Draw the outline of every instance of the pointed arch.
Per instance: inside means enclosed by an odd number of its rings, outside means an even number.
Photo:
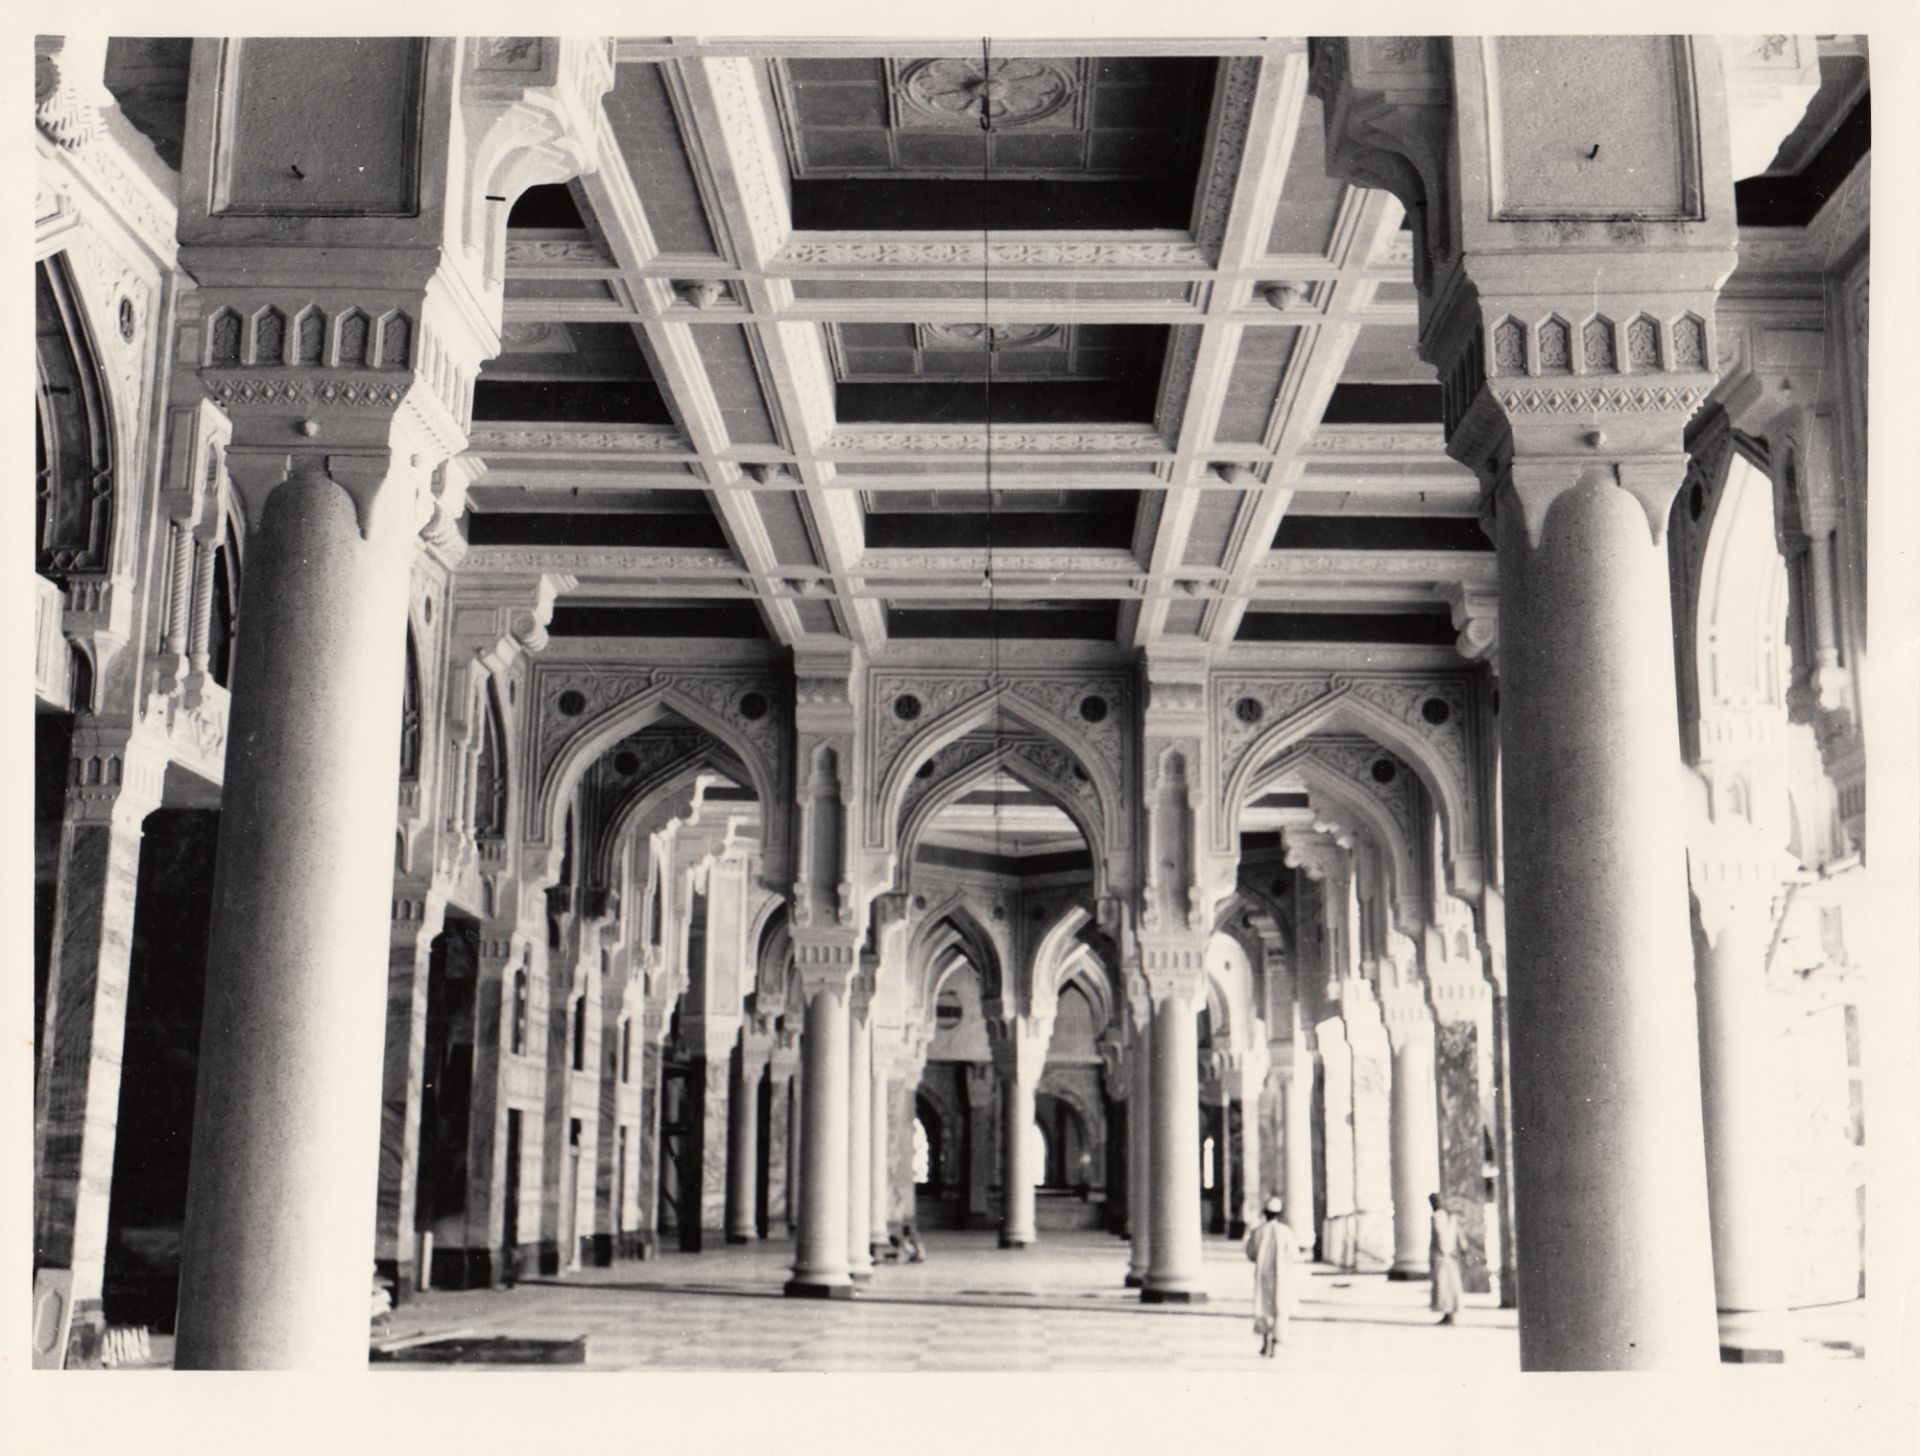
[[[481,736],[476,772],[474,831],[476,839],[496,841],[505,837],[508,823],[509,791],[505,729],[497,690],[491,672],[483,675],[477,690],[480,698],[478,730]]]
[[[1005,963],[1000,944],[964,894],[956,891],[927,909],[908,941],[908,966],[914,983],[923,989],[922,1009],[930,1013],[939,987],[933,976],[936,965],[946,965],[943,957],[956,950],[973,965],[981,981],[983,1002],[1005,997]],[[952,969],[947,965],[939,979]]]
[[[120,488],[117,468],[122,456],[112,393],[67,255],[61,252],[36,264],[36,567],[40,574],[63,583],[69,574],[109,573],[116,559],[116,531],[121,529]]]
[[[1278,780],[1296,778],[1304,782],[1315,811],[1350,832],[1369,838],[1386,853],[1386,863],[1393,878],[1391,894],[1397,928],[1410,935],[1425,919],[1421,900],[1427,888],[1414,848],[1385,806],[1365,789],[1312,755],[1310,744],[1300,744],[1298,750],[1271,759],[1249,785],[1249,798],[1257,797]]]
[[[1087,805],[1076,802],[1012,745],[1005,745],[960,768],[928,790],[924,798],[912,806],[893,844],[897,847],[895,889],[909,890],[913,853],[932,817],[976,786],[1002,771],[1044,796],[1071,819],[1088,848],[1093,868],[1094,896],[1107,894],[1109,882],[1105,825],[1088,811]]]
[[[779,764],[769,762],[756,745],[700,700],[668,683],[654,685],[578,726],[553,758],[524,810],[523,837],[532,845],[554,844],[561,810],[592,763],[622,739],[673,713],[705,732],[724,746],[745,770],[760,804],[763,826],[762,878],[772,888],[782,888],[788,842],[789,807],[781,790]]]
[[[1442,816],[1449,875],[1454,895],[1470,899],[1481,889],[1484,874],[1479,831],[1465,770],[1450,763],[1433,744],[1394,714],[1345,687],[1337,687],[1274,723],[1249,746],[1225,781],[1218,807],[1223,834],[1216,837],[1227,845],[1237,844],[1242,810],[1253,797],[1252,786],[1275,757],[1302,740],[1319,733],[1344,732],[1365,736],[1410,765]]]
[[[921,766],[948,745],[999,720],[1001,716],[1044,739],[1067,756],[1092,787],[1096,812],[1099,832],[1091,833],[1082,826],[1102,881],[1124,874],[1120,862],[1131,843],[1124,783],[1108,772],[1083,736],[1068,723],[1032,701],[997,686],[921,728],[895,750],[891,762],[877,775],[879,786],[869,805],[867,843],[904,861],[901,812],[910,787]]]

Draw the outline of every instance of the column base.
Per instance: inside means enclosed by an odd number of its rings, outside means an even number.
[[[726,1244],[731,1245],[742,1245],[752,1242],[753,1236],[749,1234],[730,1232],[726,1234]]]
[[[1194,1305],[1208,1303],[1208,1294],[1203,1290],[1184,1288],[1157,1288],[1148,1283],[1141,1289],[1141,1302],[1145,1304],[1173,1304]]]
[[[1386,1276],[1389,1281],[1428,1281],[1431,1277],[1430,1266],[1424,1262],[1416,1264],[1396,1262],[1387,1272]]]
[[[1719,1352],[1722,1363],[1785,1363],[1790,1342],[1785,1326],[1785,1316],[1777,1312],[1720,1311],[1718,1315]]]
[[[999,1247],[1003,1249],[1023,1249],[1031,1246],[1035,1241],[1034,1235],[1010,1233],[1003,1230],[999,1236]]]
[[[1145,1276],[1129,1272],[1124,1278],[1124,1287],[1131,1289],[1143,1288],[1145,1283]]]
[[[795,1277],[784,1283],[783,1294],[787,1297],[825,1299],[851,1299],[854,1293],[851,1283],[824,1283]]]
[[[873,1277],[873,1270],[850,1270],[850,1279],[856,1283],[866,1283],[871,1281]]]

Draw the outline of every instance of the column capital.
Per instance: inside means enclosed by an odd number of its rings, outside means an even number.
[[[998,1075],[1028,1083],[1037,1082],[1042,1072],[1053,1029],[1053,1017],[1040,1015],[1001,1015],[988,1015],[986,1023],[994,1067]]]
[[[87,36],[36,35],[35,40],[35,123],[41,134],[65,151],[78,151],[103,133],[102,109],[115,103],[103,82],[107,39],[105,33]]]
[[[65,817],[69,823],[107,824],[118,830],[137,831],[148,814],[161,807],[168,753],[151,735],[132,728],[111,728],[88,722],[75,729],[68,759]]]
[[[810,998],[824,989],[844,999],[851,997],[854,983],[860,972],[860,937],[858,932],[839,928],[820,930],[795,928],[792,933],[795,974],[804,996]]]
[[[1174,998],[1191,1000],[1201,995],[1204,982],[1206,937],[1155,938],[1143,935],[1139,939],[1139,963],[1152,1005],[1157,1007],[1166,1000]]]

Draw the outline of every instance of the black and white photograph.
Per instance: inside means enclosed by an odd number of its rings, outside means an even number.
[[[1899,373],[1882,376],[1880,512],[1869,531],[1869,303],[1875,62],[1911,92],[1909,38],[1814,9],[1794,32],[1734,33],[1775,12],[1557,17],[1611,33],[1541,33],[1525,11],[1138,13],[866,13],[525,8],[392,10],[354,35],[262,11],[45,10],[9,32],[19,81],[33,46],[33,414],[6,438],[35,457],[34,592],[9,823],[32,815],[32,1001],[12,978],[10,1386],[42,1405],[27,1451],[244,1449],[171,1427],[212,1389],[176,1371],[300,1373],[335,1401],[442,1402],[448,1373],[478,1400],[640,1402],[656,1440],[782,1443],[760,1402],[729,1385],[551,1381],[567,1374],[863,1377],[739,1387],[896,1402],[904,1425],[810,1438],[849,1452],[939,1430],[969,1384],[876,1376],[1100,1376],[1086,1391],[1231,1408],[1256,1447],[1340,1451],[1341,1411],[1297,1408],[1436,1400],[1429,1449],[1487,1450],[1468,1411],[1557,1389],[1623,1420],[1652,1388],[1728,1402],[1731,1422],[1568,1427],[1516,1450],[1893,1450],[1920,1350],[1914,1228],[1917,577]],[[1036,1450],[1123,1409],[1019,1384],[1049,1423],[995,1444]],[[1887,115],[1891,236],[1915,226],[1910,96]],[[1883,283],[1910,328],[1915,264],[1898,245]],[[96,1399],[127,1427],[110,1447],[75,1424]],[[372,1426],[313,1449],[393,1445]],[[1605,1371],[1666,1383],[1529,1381]]]

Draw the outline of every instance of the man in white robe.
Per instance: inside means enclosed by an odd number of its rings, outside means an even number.
[[[1460,1233],[1455,1217],[1443,1204],[1439,1195],[1435,1193],[1428,1195],[1432,1211],[1430,1247],[1431,1309],[1441,1315],[1440,1325],[1453,1324],[1461,1303],[1462,1285],[1459,1262]]]
[[[1273,1358],[1278,1345],[1285,1342],[1290,1313],[1296,1300],[1295,1279],[1292,1267],[1298,1253],[1298,1244],[1291,1227],[1282,1220],[1282,1199],[1272,1196],[1264,1206],[1265,1219],[1248,1234],[1245,1244],[1246,1255],[1254,1264],[1254,1329],[1262,1338],[1261,1356]]]

